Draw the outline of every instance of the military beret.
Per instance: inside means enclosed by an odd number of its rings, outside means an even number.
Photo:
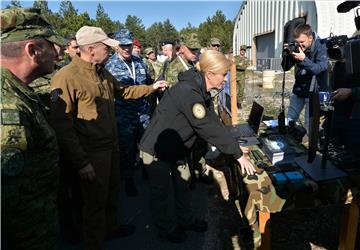
[[[142,46],[139,40],[135,38],[133,41],[133,44],[140,48],[142,47]]]
[[[160,42],[160,46],[163,46],[169,44],[174,45],[175,44],[174,41],[166,40]]]
[[[241,45],[240,48],[240,50],[245,50],[246,52],[247,46],[245,45]]]
[[[115,32],[114,37],[118,42],[119,40],[120,45],[129,45],[133,43],[134,38],[133,34],[130,30],[126,29],[120,29],[119,31]]]
[[[155,52],[153,48],[151,47],[149,47],[144,50],[144,51],[146,55],[147,55],[152,52]]]
[[[39,38],[43,38],[51,42],[61,46],[66,46],[66,40],[57,34],[54,29],[51,25],[41,13],[41,9],[31,8],[15,8],[3,9],[0,12],[1,22],[0,20],[1,34],[1,42],[5,43],[10,42],[22,41],[26,40]]]
[[[220,40],[220,39],[214,37],[210,39],[210,44],[213,45],[221,45]]]
[[[188,48],[193,49],[200,49],[201,47],[201,46],[197,37],[197,34],[195,33],[188,33],[190,34],[185,34],[181,36],[181,44],[183,44],[187,46]]]

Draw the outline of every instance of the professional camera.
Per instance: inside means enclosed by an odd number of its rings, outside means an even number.
[[[343,72],[347,77],[351,77],[360,78],[360,57],[357,55],[360,55],[360,7],[355,12],[355,17],[354,19],[357,30],[353,37],[349,38],[345,35],[341,35],[335,36],[332,34],[327,38],[323,39],[323,42],[325,42],[328,50],[328,54],[329,58],[343,63],[345,64],[345,72]],[[354,8],[359,7],[360,3],[359,1],[345,1],[337,7],[338,12],[343,13],[347,12]]]
[[[297,41],[293,41],[289,43],[288,44],[287,48],[284,48],[284,52],[288,53],[286,54],[291,54],[293,52],[297,53],[301,52],[299,50],[300,45]]]

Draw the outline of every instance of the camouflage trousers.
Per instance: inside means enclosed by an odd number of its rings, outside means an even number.
[[[236,74],[237,88],[237,102],[241,104],[244,99],[245,81],[245,71],[241,72],[237,72]]]
[[[249,195],[245,206],[244,213],[247,220],[253,231],[254,246],[257,247],[261,245],[261,235],[259,229],[259,225],[257,219],[257,211],[266,212],[280,212],[282,209],[286,201],[278,196],[270,178],[267,173],[263,170],[255,166],[257,172],[254,176],[243,175],[243,181],[245,184],[247,191]]]
[[[16,197],[12,197],[12,200],[2,201],[2,249],[31,250],[48,250],[59,249],[58,213],[56,200],[57,196],[56,191],[43,190],[43,192],[39,192],[37,197],[26,198],[26,196]],[[22,192],[33,191],[31,187],[26,188],[24,185]],[[2,185],[4,185],[4,181],[2,178]]]

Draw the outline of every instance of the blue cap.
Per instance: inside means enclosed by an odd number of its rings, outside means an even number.
[[[129,45],[133,43],[134,37],[132,32],[131,32],[127,29],[120,29],[120,30],[114,33],[114,40],[115,38],[118,42],[119,40],[120,45]]]

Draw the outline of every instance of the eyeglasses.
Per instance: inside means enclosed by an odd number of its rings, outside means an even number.
[[[213,47],[219,47],[221,46],[217,44],[215,45],[210,45]]]

